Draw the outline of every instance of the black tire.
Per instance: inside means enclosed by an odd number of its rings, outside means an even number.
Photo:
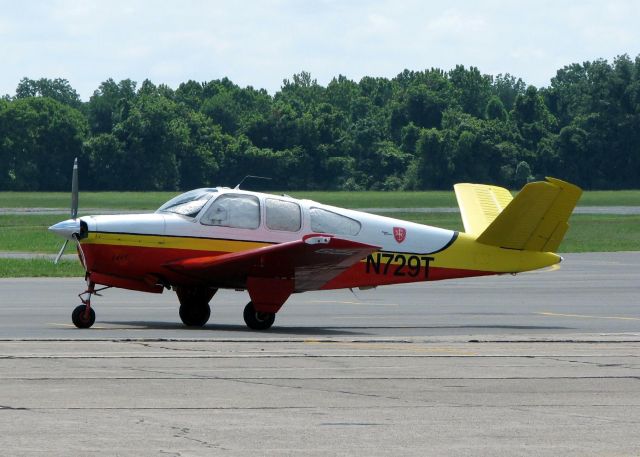
[[[86,316],[86,305],[79,305],[73,310],[72,315],[72,320],[74,324],[77,328],[90,328],[94,324],[96,315],[94,309],[89,307],[89,314],[90,315]]]
[[[186,306],[199,306],[203,304],[208,304],[217,291],[217,289],[202,287],[177,287],[175,290],[180,304]]]
[[[265,330],[270,328],[273,324],[275,320],[275,313],[261,312],[256,311],[252,302],[249,302],[244,309],[243,315],[246,325],[250,328],[254,330]]]
[[[192,327],[202,327],[207,323],[210,317],[211,310],[208,304],[204,303],[196,306],[192,305],[181,305],[179,309],[179,314],[182,321],[185,325]]]

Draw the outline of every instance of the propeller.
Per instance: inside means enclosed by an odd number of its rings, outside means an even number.
[[[72,180],[71,203],[71,218],[74,222],[77,218],[78,212],[78,163],[77,158],[75,158],[73,167]],[[70,239],[66,238],[61,248],[54,261],[54,264],[58,264],[58,263],[64,252]]]

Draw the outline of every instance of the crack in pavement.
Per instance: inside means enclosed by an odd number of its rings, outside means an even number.
[[[618,404],[535,404],[501,405],[462,403],[432,403],[417,405],[388,405],[382,406],[378,405],[366,406],[290,406],[211,406],[189,407],[177,406],[155,407],[123,407],[103,406],[67,407],[35,407],[31,408],[19,407],[0,408],[0,411],[26,411],[30,412],[51,411],[178,411],[250,411],[263,410],[267,411],[290,410],[372,410],[399,409],[470,408],[501,409],[528,408],[550,408],[554,409],[571,408],[609,408],[622,406]],[[640,406],[640,404],[627,404],[623,405],[635,408]],[[629,421],[629,423],[640,423],[640,421]]]
[[[31,411],[31,409],[23,407],[15,407],[4,405],[0,405],[0,410],[20,411]]]
[[[188,436],[191,432],[190,428],[186,427],[178,427],[172,426],[171,428],[174,432],[172,437],[191,441],[202,445],[207,448],[212,449],[229,450],[231,449],[224,448],[219,444],[206,441]]]
[[[603,368],[624,368],[634,370],[640,369],[640,366],[636,366],[631,364],[613,363],[607,364],[593,361],[583,360],[572,360],[559,357],[555,357],[547,356],[546,359],[555,361],[573,363],[577,364],[581,364]]]

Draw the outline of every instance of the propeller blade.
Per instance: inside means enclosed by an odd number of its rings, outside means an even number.
[[[74,161],[72,180],[72,189],[71,212],[71,218],[76,220],[78,212],[78,162],[76,157]]]
[[[58,264],[59,261],[62,256],[65,249],[67,245],[68,241],[68,240],[69,239],[65,240],[62,247],[59,252],[54,261],[54,264]]]
[[[75,235],[74,233],[73,238],[75,241],[77,246],[77,250],[79,251],[81,257],[81,261],[82,265],[86,273],[86,261],[85,257],[80,241],[79,237],[76,233]]]

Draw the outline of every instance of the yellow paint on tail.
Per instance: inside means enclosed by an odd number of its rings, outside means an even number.
[[[543,182],[528,183],[512,201],[508,190],[498,187],[473,184],[459,184],[455,187],[465,229],[468,234],[477,236],[476,241],[483,244],[507,249],[540,252],[552,252],[557,250],[569,226],[568,220],[582,193],[580,188],[572,184],[553,178],[548,178]]]
[[[462,183],[454,185],[454,188],[466,233],[478,236],[486,229],[513,199],[511,193],[506,189],[496,186],[476,184]]]

